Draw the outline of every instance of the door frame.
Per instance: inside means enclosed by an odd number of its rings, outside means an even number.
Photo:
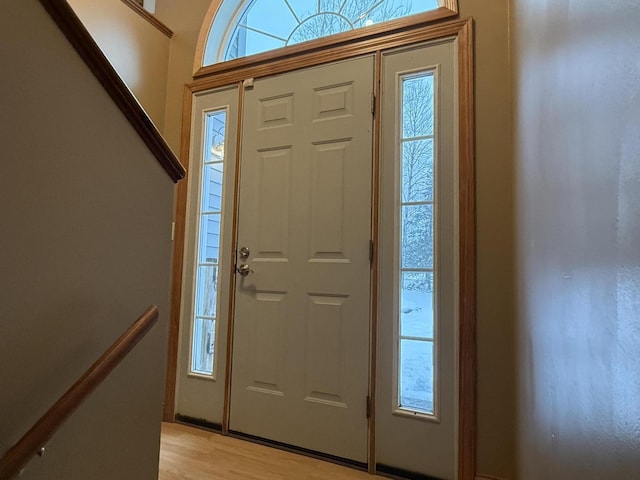
[[[250,63],[250,57],[236,66],[200,77],[184,87],[180,160],[189,173],[191,122],[194,94],[223,86],[238,85],[240,93],[237,131],[241,132],[243,103],[243,80],[258,78],[351,58],[367,54],[375,54],[375,110],[380,111],[380,86],[381,52],[393,48],[453,37],[458,41],[457,80],[459,182],[459,287],[458,426],[457,459],[459,480],[474,480],[476,458],[476,277],[475,224],[473,42],[473,20],[469,18],[434,24],[414,24],[387,34],[359,37],[350,42],[335,43],[330,37],[322,40],[320,48],[303,49],[285,58],[281,57]],[[176,382],[178,355],[188,181],[178,183],[176,200],[169,336],[164,414],[164,421],[174,422]],[[375,413],[377,323],[378,247],[376,240],[374,246],[371,281],[370,385],[371,411]],[[379,223],[380,115],[375,115],[374,124],[372,206],[372,238],[378,239]],[[232,345],[234,295],[230,295],[228,309],[228,342],[223,431],[228,427]],[[369,426],[369,472],[375,471],[375,415],[371,415]],[[237,231],[239,180],[237,175],[234,184],[234,211],[232,221],[233,232]],[[239,169],[241,138],[238,133],[236,149],[236,173]],[[230,292],[235,290],[235,273],[230,272]],[[230,255],[237,249],[234,232]]]

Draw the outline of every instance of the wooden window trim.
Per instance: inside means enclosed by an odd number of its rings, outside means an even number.
[[[263,77],[372,53],[376,53],[397,47],[455,36],[458,40],[458,138],[460,178],[459,191],[459,257],[460,261],[459,282],[459,346],[458,467],[458,480],[474,480],[476,476],[476,275],[475,226],[475,143],[473,69],[473,19],[467,19],[432,23],[414,22],[404,28],[378,35],[353,38],[348,42],[336,42],[320,39],[324,47],[312,46],[313,41],[302,44],[306,47],[290,56],[279,51],[274,55],[255,55],[213,66],[218,69],[197,72],[192,83],[184,87],[181,147],[181,158],[188,167],[193,94],[215,88],[240,83],[245,79]],[[172,301],[171,305],[167,383],[164,416],[165,421],[174,422],[175,395],[181,298],[187,189],[187,181],[178,185],[173,265]],[[378,288],[374,277],[373,292]],[[376,426],[372,421],[370,427],[373,432]],[[233,294],[229,308],[233,310]],[[229,336],[233,326],[229,324]],[[371,375],[375,380],[375,370]]]
[[[457,0],[441,0],[441,6],[434,10],[384,22],[383,23],[336,34],[328,37],[323,37],[310,41],[260,53],[253,55],[211,65],[203,66],[206,46],[210,31],[221,2],[213,2],[205,17],[205,21],[199,35],[196,51],[194,69],[194,78],[199,78],[233,69],[240,68],[244,66],[275,62],[314,50],[324,50],[330,45],[339,45],[387,35],[405,29],[412,29],[420,25],[457,16],[458,12]]]
[[[255,79],[276,74],[282,73],[367,54],[372,54],[382,49],[385,50],[410,44],[458,35],[469,20],[455,20],[447,22],[432,24],[425,24],[421,22],[399,30],[382,35],[372,37],[353,39],[347,43],[322,40],[323,48],[312,45],[315,41],[305,43],[309,48],[291,55],[282,55],[279,50],[277,55],[272,55],[268,58],[262,58],[264,54],[260,54],[207,67],[207,69],[215,67],[214,71],[199,73],[194,76],[194,81],[186,86],[193,93],[224,86],[251,78]],[[299,44],[281,49],[298,48]]]

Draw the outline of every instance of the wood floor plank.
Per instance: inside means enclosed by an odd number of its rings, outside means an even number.
[[[159,480],[371,480],[382,477],[372,476],[367,473],[328,462],[273,448],[174,423],[163,423],[161,440]]]

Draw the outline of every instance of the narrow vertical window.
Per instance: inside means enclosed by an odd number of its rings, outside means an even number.
[[[434,129],[434,75],[432,71],[426,71],[400,76],[400,165],[399,210],[396,214],[400,220],[399,262],[400,266],[398,284],[400,296],[397,332],[398,371],[397,375],[398,409],[429,415],[434,415],[435,366],[434,355],[436,342],[434,297],[435,279],[434,210],[435,206]]]
[[[199,223],[199,231],[196,255],[197,260],[196,269],[193,328],[192,332],[190,372],[194,374],[213,376],[214,371],[216,336],[216,327],[218,316],[218,283],[220,259],[220,243],[222,216],[224,149],[226,118],[226,110],[217,110],[205,113],[205,142],[202,166],[198,217]]]

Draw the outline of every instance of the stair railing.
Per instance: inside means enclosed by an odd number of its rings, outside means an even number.
[[[158,318],[158,310],[156,306],[152,305],[131,325],[80,378],[32,427],[17,443],[6,452],[0,460],[0,480],[9,480],[15,477],[36,454],[43,455],[46,444],[58,429],[83,402],[109,375],[156,323]]]

